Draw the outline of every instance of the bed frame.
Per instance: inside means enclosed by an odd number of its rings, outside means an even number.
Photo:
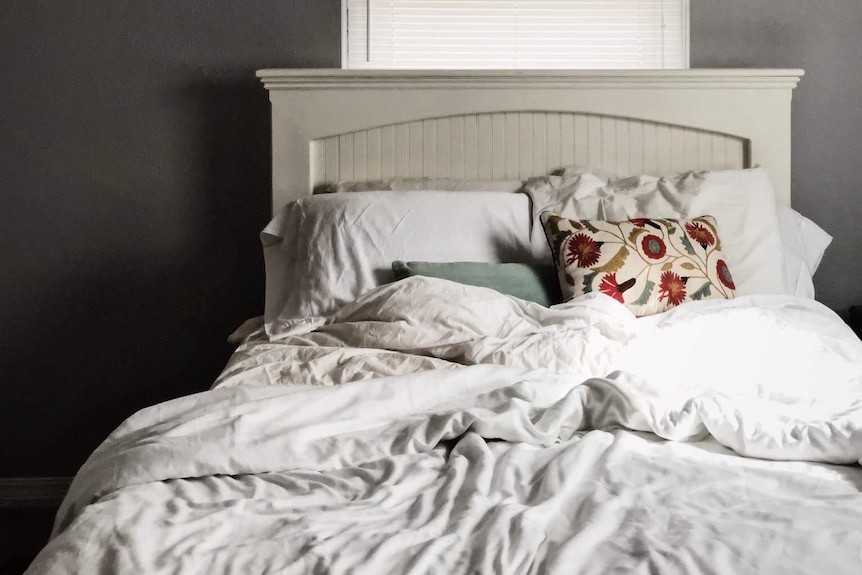
[[[759,164],[768,169],[782,203],[791,204],[791,94],[804,72],[800,70],[699,69],[660,71],[362,71],[330,69],[268,69],[257,72],[270,95],[272,107],[273,211],[294,199],[307,196],[323,183],[346,180],[370,180],[406,177],[438,177],[518,180],[548,173],[565,165],[588,165],[621,173],[666,175],[686,169],[744,168]]]

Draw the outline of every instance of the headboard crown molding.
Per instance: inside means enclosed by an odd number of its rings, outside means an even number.
[[[605,88],[656,89],[699,89],[709,86],[733,89],[762,88],[794,89],[805,72],[799,69],[696,69],[674,70],[353,70],[331,69],[263,69],[256,73],[268,90],[328,89],[394,89],[417,88],[454,89],[495,88],[547,89],[556,88],[601,89]]]

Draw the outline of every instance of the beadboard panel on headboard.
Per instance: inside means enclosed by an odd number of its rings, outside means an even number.
[[[331,181],[406,177],[521,178],[543,174],[561,166],[580,163],[617,172],[665,174],[686,169],[748,167],[758,162],[770,173],[780,202],[790,205],[791,125],[791,95],[803,72],[799,70],[691,70],[590,71],[430,70],[369,71],[359,70],[262,70],[257,73],[269,91],[272,108],[273,209],[311,194],[316,184]]]
[[[519,179],[548,174],[563,166],[581,165],[598,166],[622,174],[643,174],[667,175],[686,169],[733,169],[748,166],[747,141],[740,137],[684,127],[629,118],[566,112],[528,112],[520,111],[460,115],[419,120],[346,133],[314,140],[311,145],[312,178],[314,185],[337,181],[419,177],[441,177],[465,179]]]

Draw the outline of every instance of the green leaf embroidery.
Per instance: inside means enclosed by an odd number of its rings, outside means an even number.
[[[686,251],[690,255],[694,255],[695,251],[687,235],[683,233],[682,238],[682,243]]]
[[[701,288],[694,292],[690,294],[690,298],[695,301],[701,300],[708,297],[712,295],[711,292],[711,283],[707,282]]]
[[[593,290],[592,284],[594,280],[599,274],[597,273],[592,273],[584,276],[583,280],[584,284],[584,293],[591,293]]]
[[[629,250],[624,246],[605,264],[598,267],[592,268],[593,272],[614,273],[622,268],[629,254]]]
[[[633,245],[636,245],[636,241],[639,235],[648,231],[644,228],[635,227],[630,233],[628,237],[628,242]]]
[[[566,230],[558,233],[552,236],[553,240],[552,251],[556,259],[561,259],[560,257],[563,252],[564,246],[567,239],[573,235],[571,231]]]
[[[677,223],[673,220],[661,219],[656,219],[661,223],[667,228],[667,233],[670,235],[676,233],[676,227],[672,224]]]
[[[651,281],[646,281],[644,290],[641,295],[634,303],[634,305],[645,305],[648,303],[655,285],[655,283]]]
[[[684,262],[679,265],[684,269],[688,270],[692,270],[697,269],[695,265],[689,262]]]
[[[581,223],[589,230],[593,233],[599,233],[599,230],[590,223],[590,221],[586,220],[581,220]]]
[[[559,225],[561,220],[560,216],[553,215],[549,215],[546,219],[546,225],[550,230],[552,234],[559,234],[561,230]]]

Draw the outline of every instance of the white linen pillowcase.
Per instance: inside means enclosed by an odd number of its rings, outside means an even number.
[[[833,237],[812,221],[791,208],[786,206],[778,206],[780,226],[785,252],[786,293],[811,299],[815,299],[815,293],[813,277],[827,248],[831,243]]]
[[[551,257],[539,220],[543,212],[550,211],[571,219],[595,219],[619,221],[642,217],[688,219],[709,215],[715,217],[723,243],[723,250],[737,286],[736,295],[785,293],[785,276],[784,253],[774,189],[764,169],[751,169],[696,172],[687,172],[670,177],[634,176],[608,182],[606,178],[587,173],[579,173],[570,177],[546,176],[528,180],[523,189],[531,196],[533,217],[531,237],[535,256],[545,262]]]
[[[334,311],[370,290],[395,279],[390,265],[396,260],[416,260],[438,262],[468,261],[498,263],[521,263],[533,261],[529,239],[530,219],[529,199],[523,194],[503,192],[392,191],[316,195],[292,202],[283,208],[261,234],[266,268],[265,330],[271,338],[314,330]]]

